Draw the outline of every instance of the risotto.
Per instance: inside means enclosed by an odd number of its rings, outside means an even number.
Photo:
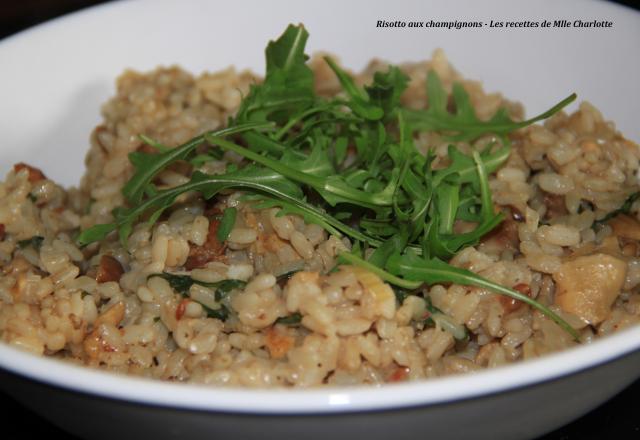
[[[640,322],[640,235],[638,177],[640,150],[586,101],[571,115],[561,109],[575,98],[571,96],[538,117],[523,122],[523,108],[457,74],[440,50],[428,61],[393,67],[374,59],[362,73],[352,76],[326,55],[304,56],[305,28],[292,26],[266,48],[267,70],[264,78],[232,68],[195,77],[175,66],[146,73],[127,71],[118,79],[116,94],[102,107],[103,121],[91,134],[86,171],[78,188],[65,189],[45,177],[47,171],[16,163],[0,187],[0,340],[24,350],[96,368],[165,380],[248,387],[296,387],[379,384],[469,372],[521,361],[588,342]]]

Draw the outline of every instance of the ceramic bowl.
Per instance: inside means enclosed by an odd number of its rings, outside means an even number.
[[[67,185],[78,184],[90,131],[100,121],[99,107],[113,92],[114,78],[127,67],[145,71],[161,64],[179,64],[194,72],[224,68],[229,65],[262,71],[264,44],[292,22],[303,22],[310,32],[309,51],[324,49],[337,54],[348,67],[360,69],[374,56],[395,63],[428,58],[436,47],[443,47],[458,70],[485,83],[485,88],[523,102],[531,115],[573,91],[602,110],[628,138],[639,141],[640,85],[636,77],[639,67],[640,16],[630,10],[602,2],[506,2],[343,1],[297,2],[293,0],[216,2],[155,0],[111,3],[70,15],[0,41],[0,172],[5,174],[14,162],[25,161],[43,168],[50,177]],[[0,343],[0,387],[54,423],[85,438],[190,438],[299,438],[312,439],[367,437],[371,439],[436,438],[531,438],[566,424],[613,396],[640,376],[640,328],[632,328],[591,344],[535,360],[483,372],[413,383],[364,388],[332,388],[309,390],[239,390],[160,382],[116,375],[74,366],[58,360],[36,357]],[[612,28],[494,28],[490,21],[559,20],[612,20]],[[418,20],[479,21],[483,28],[377,28],[377,20]]]

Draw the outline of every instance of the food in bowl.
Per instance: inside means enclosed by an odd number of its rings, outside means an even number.
[[[167,380],[254,387],[378,384],[464,373],[532,358],[583,343],[640,321],[640,223],[638,219],[638,146],[623,137],[587,102],[569,116],[561,110],[576,98],[572,94],[540,115],[524,121],[522,107],[483,90],[479,83],[462,79],[439,50],[431,61],[394,67],[374,60],[362,74],[352,77],[329,56],[307,59],[304,50],[308,35],[303,26],[291,26],[267,47],[265,79],[232,69],[194,77],[174,66],[145,74],[127,72],[119,78],[117,95],[103,106],[104,122],[92,132],[86,171],[79,188],[64,189],[46,178],[46,172],[23,163],[16,164],[0,188],[1,259],[0,298],[0,333],[4,341],[32,352],[98,368]]]

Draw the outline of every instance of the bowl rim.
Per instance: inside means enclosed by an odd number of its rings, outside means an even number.
[[[82,366],[52,358],[40,357],[0,342],[0,368],[29,379],[76,392],[135,403],[184,409],[253,414],[269,414],[273,415],[377,411],[439,404],[517,389],[557,379],[611,362],[640,349],[640,326],[628,328],[590,343],[534,359],[476,372],[395,384],[299,389],[274,388],[270,389],[253,389],[170,382],[116,373]]]
[[[557,379],[608,363],[640,350],[640,327],[636,326],[584,345],[535,359],[477,372],[406,383],[388,384],[381,386],[333,387],[306,389],[264,389],[228,388],[186,383],[175,383],[114,373],[77,365],[70,362],[35,355],[0,342],[0,368],[28,379],[75,392],[136,403],[184,409],[272,415],[376,411],[445,403],[513,390]],[[45,31],[48,27],[61,25],[67,19],[97,13],[101,10],[124,7],[130,0],[91,6],[26,29],[1,39],[0,47],[34,32]],[[609,3],[607,7],[628,13],[634,11],[622,5]]]

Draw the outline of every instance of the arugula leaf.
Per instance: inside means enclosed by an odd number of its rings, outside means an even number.
[[[399,106],[401,94],[406,90],[409,79],[398,67],[389,65],[387,72],[375,72],[373,82],[370,86],[366,86],[365,89],[371,103],[377,107],[382,109],[384,113],[385,119],[390,119],[394,117],[395,113]]]
[[[200,145],[205,142],[205,135],[200,135],[190,140],[181,146],[163,151],[159,154],[153,154],[137,151],[129,154],[129,159],[133,165],[136,171],[129,181],[123,187],[122,192],[129,201],[133,203],[140,203],[152,179],[169,165],[180,160],[184,160]],[[271,124],[257,123],[252,122],[234,126],[211,132],[208,134],[218,136],[228,136],[250,130],[270,128]]]
[[[374,251],[367,260],[369,264],[379,267],[384,267],[387,261],[393,253],[397,252],[400,249],[405,249],[408,241],[408,234],[405,230],[401,230],[399,233],[395,234]]]
[[[221,243],[227,240],[230,233],[234,226],[237,215],[237,209],[233,207],[230,207],[224,210],[220,223],[216,232],[216,236],[217,240]]]
[[[409,123],[419,130],[445,132],[447,140],[456,141],[471,141],[486,134],[506,135],[518,129],[522,128],[549,117],[561,110],[576,99],[577,95],[573,93],[548,110],[534,117],[517,123],[510,118],[505,108],[499,109],[489,121],[481,121],[476,115],[471,104],[469,96],[460,83],[453,84],[453,96],[456,108],[455,113],[450,113],[446,107],[446,94],[439,77],[435,71],[430,70],[427,77],[427,93],[430,103],[428,110],[403,110]]]
[[[222,190],[231,188],[242,189],[248,189],[277,196],[297,203],[303,197],[300,188],[280,175],[264,168],[247,167],[241,170],[221,175],[209,175],[196,171],[189,182],[179,186],[158,192],[135,207],[119,209],[114,212],[114,223],[97,225],[81,232],[77,239],[79,245],[83,246],[95,241],[102,240],[112,231],[118,230],[121,242],[126,246],[127,239],[133,228],[134,223],[147,212],[152,211],[151,215],[147,221],[148,224],[153,224],[167,208],[171,207],[177,197],[190,191],[198,191],[208,200]]]
[[[309,107],[315,100],[315,95],[313,87],[313,73],[306,63],[307,58],[304,51],[309,32],[301,25],[289,25],[285,31],[277,40],[269,42],[265,52],[266,60],[266,75],[263,84],[252,86],[249,95],[242,101],[236,117],[236,123],[271,120],[278,121],[286,121],[288,117]]]
[[[404,278],[400,278],[398,273],[394,274],[384,270],[378,266],[367,261],[353,253],[347,252],[342,252],[338,255],[339,261],[355,265],[366,269],[379,276],[382,280],[405,289],[412,290],[419,288],[424,283],[420,280],[413,280]]]
[[[429,208],[429,222],[424,226],[423,245],[423,255],[447,259],[465,247],[476,244],[482,237],[503,221],[503,214],[494,212],[488,180],[487,168],[495,169],[508,158],[509,146],[504,146],[492,154],[488,149],[481,153],[474,151],[471,158],[463,154],[454,147],[448,148],[452,161],[449,167],[435,172],[430,180],[434,191],[434,202]],[[453,226],[456,219],[464,219],[478,222],[478,226],[472,231],[461,234],[453,234]],[[479,204],[479,213],[471,212],[476,210]]]
[[[487,289],[499,294],[519,300],[537,309],[574,337],[575,340],[579,340],[579,334],[569,324],[547,307],[519,292],[488,280],[470,271],[452,266],[437,258],[423,259],[409,252],[403,255],[396,253],[389,258],[386,267],[393,275],[402,275],[403,280],[418,282],[423,282],[429,285],[441,283],[453,283],[463,285],[470,285]]]
[[[462,184],[469,183],[478,191],[480,187],[480,181],[476,162],[473,157],[464,154],[456,147],[451,144],[448,148],[448,157],[451,162],[447,167],[435,171],[433,177],[433,186],[437,187],[444,181],[453,174],[457,175],[458,182]],[[508,159],[511,149],[510,144],[506,143],[504,145],[492,152],[489,148],[479,154],[487,174],[489,174],[497,170]]]
[[[438,233],[443,234],[452,234],[455,220],[457,216],[457,210],[459,206],[459,201],[460,183],[453,183],[443,182],[438,188],[436,194],[437,205],[434,207],[438,217]]]
[[[268,157],[261,155],[241,146],[218,137],[206,134],[205,137],[208,141],[225,149],[233,151],[245,157],[269,168],[287,178],[314,188],[332,206],[342,202],[360,204],[375,210],[379,206],[388,206],[392,204],[392,196],[396,186],[398,170],[394,169],[392,173],[394,177],[383,190],[373,193],[356,189],[346,183],[340,175],[333,175],[325,177],[308,174],[305,171]],[[302,166],[304,162],[298,162],[297,166]]]
[[[329,57],[325,55],[324,59],[336,75],[344,90],[349,95],[350,99],[346,104],[357,114],[362,117],[369,120],[379,120],[384,114],[384,110],[369,101],[369,95],[363,90],[356,86],[352,78],[343,70]]]

